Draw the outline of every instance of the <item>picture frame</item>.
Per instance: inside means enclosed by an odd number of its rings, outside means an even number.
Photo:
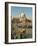
[[[27,3],[15,2],[5,2],[5,44],[13,44],[26,43],[35,43],[36,41],[36,3]],[[23,13],[22,14],[22,12],[23,12]],[[25,14],[26,14],[26,15],[25,16]],[[25,21],[25,22],[24,23],[24,21]],[[14,27],[15,27],[15,28],[14,29]],[[17,31],[18,30],[20,31]],[[25,34],[25,32],[26,32],[26,33]]]

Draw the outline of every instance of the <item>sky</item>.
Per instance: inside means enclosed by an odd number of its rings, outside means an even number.
[[[11,6],[11,16],[15,16],[21,13],[24,13],[30,16],[32,16],[32,7],[21,7]]]

